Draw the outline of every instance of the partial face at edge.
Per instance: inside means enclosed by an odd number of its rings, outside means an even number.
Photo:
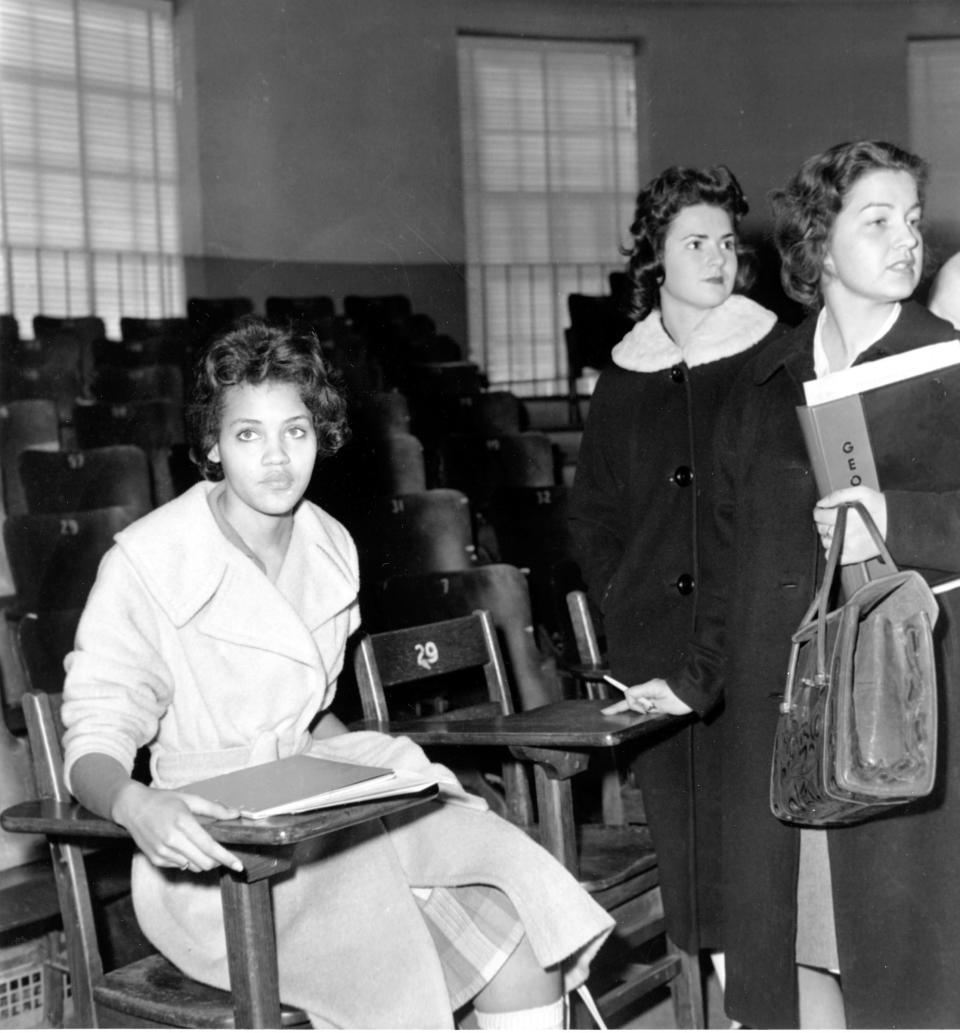
[[[312,416],[295,385],[285,382],[269,381],[259,385],[243,384],[226,390],[218,440],[208,454],[210,459],[221,464],[226,485],[226,506],[238,515],[284,516],[292,511],[309,485],[317,454],[317,441]]]
[[[664,241],[662,259],[664,278],[660,289],[661,301],[666,295],[667,303],[705,311],[723,303],[733,293],[738,267],[735,230],[730,214],[722,208],[713,205],[698,204],[685,207],[676,215],[668,228]]]

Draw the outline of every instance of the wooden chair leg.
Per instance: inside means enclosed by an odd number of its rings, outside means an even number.
[[[681,973],[670,983],[676,1025],[677,1029],[706,1029],[706,1021],[702,977],[699,954],[680,949],[668,936],[667,945],[669,951],[676,954],[681,959]]]

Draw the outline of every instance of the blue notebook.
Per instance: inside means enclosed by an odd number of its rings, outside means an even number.
[[[419,791],[436,785],[436,780],[417,773],[332,760],[301,754],[179,786],[180,791],[194,793],[213,801],[237,808],[242,816],[255,819],[371,800]]]

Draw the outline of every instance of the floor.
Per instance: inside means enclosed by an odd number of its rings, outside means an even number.
[[[653,1001],[647,1010],[620,1028],[627,1029],[639,1029],[672,1030],[677,1028],[674,1018],[672,1002],[668,992],[664,991],[658,1000]],[[708,1029],[730,1029],[730,1022],[723,1011],[722,992],[717,976],[712,971],[706,976],[705,1003]]]

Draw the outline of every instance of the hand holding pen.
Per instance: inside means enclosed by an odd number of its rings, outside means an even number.
[[[663,716],[670,715],[681,716],[691,713],[691,708],[677,697],[665,680],[657,678],[634,686],[628,686],[609,675],[604,675],[604,680],[624,693],[624,699],[604,708],[602,712],[607,715],[617,714],[632,710],[653,716]]]

